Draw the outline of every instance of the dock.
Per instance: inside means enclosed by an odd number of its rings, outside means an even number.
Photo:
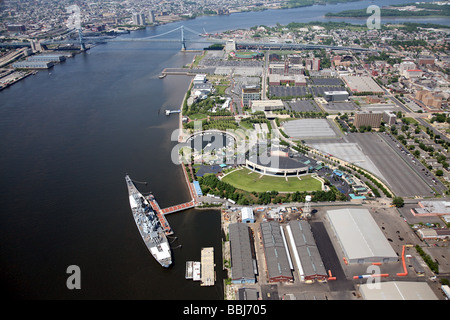
[[[214,248],[212,247],[205,247],[207,248],[202,248],[201,253],[201,286],[213,286],[215,283],[215,273],[214,266],[215,268],[214,259]]]
[[[193,277],[193,261],[187,261],[186,264],[185,279],[192,279]]]
[[[186,263],[186,267],[185,278],[189,280],[198,281],[202,280],[201,279],[201,263],[198,261],[187,261]]]
[[[165,114],[168,115],[172,114],[173,113],[181,113],[181,110],[165,110]]]

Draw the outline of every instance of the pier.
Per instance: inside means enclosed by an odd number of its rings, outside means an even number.
[[[168,115],[172,114],[173,113],[181,113],[181,110],[165,110],[165,114]]]
[[[177,212],[195,207],[195,202],[193,201],[191,201],[189,202],[177,205],[172,206],[172,207],[161,209],[160,212],[164,215]]]
[[[215,283],[215,273],[214,266],[215,268],[214,259],[214,248],[212,247],[205,247],[207,248],[202,248],[201,253],[201,286],[213,286]]]

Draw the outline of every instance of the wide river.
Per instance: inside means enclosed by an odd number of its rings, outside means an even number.
[[[177,115],[168,117],[158,111],[163,107],[178,108],[190,81],[187,76],[157,78],[164,67],[179,67],[192,61],[194,53],[181,53],[179,43],[131,42],[111,42],[96,47],[46,71],[42,71],[0,92],[0,227],[1,290],[14,298],[39,299],[223,299],[223,283],[220,214],[213,210],[190,210],[167,216],[177,238],[172,244],[173,248],[174,264],[170,269],[162,269],[148,252],[139,234],[131,214],[124,176],[128,172],[134,180],[149,182],[147,186],[137,185],[143,192],[153,191],[162,208],[190,200],[180,167],[171,162],[171,152],[177,143],[170,138],[178,123]],[[139,38],[164,33],[183,24],[193,30],[212,32],[280,23],[326,20],[323,16],[326,12],[366,7],[372,4],[408,3],[404,1],[366,1],[344,4],[237,14],[226,16],[206,17],[146,29],[122,37]],[[214,246],[217,280],[214,287],[200,287],[199,283],[184,278],[186,260],[200,260],[200,248]],[[81,271],[81,290],[69,290],[66,285],[67,267],[77,265]],[[428,19],[422,21],[449,24],[445,19]],[[345,19],[349,22],[366,23],[360,20]],[[188,44],[191,49],[200,44]]]

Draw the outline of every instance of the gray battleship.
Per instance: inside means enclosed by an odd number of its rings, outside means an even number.
[[[144,242],[152,255],[162,266],[166,268],[170,266],[172,262],[171,249],[168,240],[159,220],[157,214],[147,200],[138,190],[128,175],[125,178],[127,184],[130,204],[134,219]]]

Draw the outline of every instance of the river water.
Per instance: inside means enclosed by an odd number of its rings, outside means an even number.
[[[164,67],[179,67],[192,61],[194,53],[180,53],[180,43],[112,42],[94,48],[46,71],[41,71],[0,92],[0,227],[0,261],[2,290],[14,298],[42,299],[223,299],[220,216],[218,211],[193,209],[167,216],[177,238],[171,246],[182,248],[173,249],[174,265],[168,269],[162,269],[148,252],[132,219],[124,177],[127,172],[137,181],[147,181],[149,185],[137,184],[142,192],[152,191],[161,206],[165,207],[190,200],[180,167],[171,162],[171,152],[177,143],[170,138],[178,123],[178,117],[158,113],[161,108],[178,108],[191,79],[183,76],[169,76],[162,80],[157,78]],[[208,17],[151,28],[123,36],[140,38],[162,33],[182,25],[198,31],[217,32],[231,29],[282,23],[321,20],[326,12],[366,7],[371,4],[387,5],[388,1],[362,1],[356,3]],[[200,248],[214,246],[217,280],[214,287],[200,287],[199,283],[184,279],[186,260],[200,260]],[[81,290],[68,290],[66,268],[75,264],[81,269]],[[430,19],[425,22],[444,23],[443,19]],[[199,44],[189,44],[190,48],[203,47]]]

